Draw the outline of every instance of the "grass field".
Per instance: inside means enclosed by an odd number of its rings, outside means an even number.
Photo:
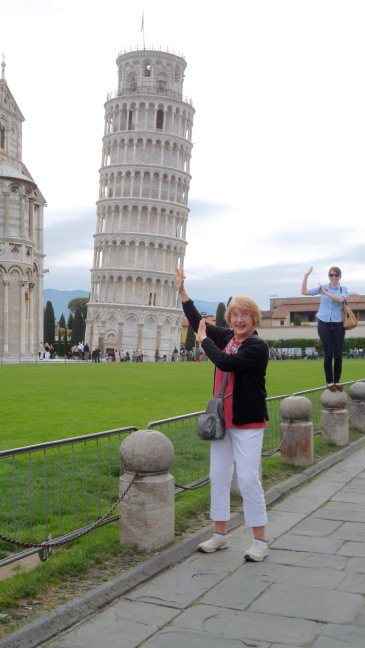
[[[0,401],[1,421],[0,450],[7,449],[133,425],[143,430],[148,422],[202,410],[211,394],[214,368],[210,362],[186,363],[142,363],[68,364],[0,365]],[[271,397],[324,386],[323,361],[270,361],[267,373],[267,393]],[[365,378],[365,360],[345,360],[342,377],[344,382]]]
[[[66,364],[0,365],[0,401],[1,421],[0,450],[3,450],[133,425],[143,430],[148,422],[203,410],[211,394],[214,368],[210,362],[197,363]],[[18,574],[1,583],[0,604],[5,609],[11,608],[19,598],[36,597],[52,585],[84,573],[94,565],[102,564],[111,557],[127,559],[132,565],[146,558],[139,551],[120,546],[118,524],[111,524],[56,551],[52,559],[34,568],[31,574]],[[267,392],[272,397],[324,386],[323,361],[270,361],[267,374]],[[199,490],[183,494],[176,497],[176,533],[181,533],[188,527],[191,519],[207,511],[209,504],[209,486]],[[1,462],[0,475],[2,482],[2,512],[0,522],[0,533],[10,532],[14,508],[12,498],[6,494],[6,488],[11,489],[13,480],[10,464]],[[263,479],[266,485],[286,478],[299,469],[281,464],[280,457],[263,458]],[[104,467],[97,487],[102,497],[98,505],[91,497],[87,511],[91,523],[101,515],[109,508],[105,494],[110,488],[110,468]],[[47,495],[49,509],[54,510],[56,518],[59,504],[57,479],[68,480],[67,465],[71,466],[75,458],[71,455],[54,476],[55,486]],[[347,382],[365,378],[365,361],[344,360],[342,380]],[[33,518],[35,541],[42,541],[46,536],[41,514],[45,507],[36,508],[34,499]],[[28,501],[25,495],[19,505],[18,517],[22,521],[17,530],[19,539],[27,533],[28,521],[27,514]],[[87,489],[85,479],[80,473],[76,478],[75,491],[80,507]],[[324,448],[318,435],[315,439],[316,457],[333,452],[334,448]],[[117,472],[114,468],[113,495],[117,495],[118,487]],[[5,555],[12,547],[2,543],[0,554]],[[65,512],[64,524],[71,523],[72,514]],[[30,487],[25,483],[20,485],[26,494]],[[49,471],[49,467],[44,464],[43,473]],[[61,506],[68,505],[67,497]],[[42,482],[39,486],[42,500]],[[117,445],[113,451],[117,458]]]

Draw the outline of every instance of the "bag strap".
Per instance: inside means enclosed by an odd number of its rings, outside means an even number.
[[[223,399],[224,399],[233,394],[233,392],[224,396],[223,396],[228,380],[230,373],[231,372],[226,372],[225,374],[218,393],[217,396]]]

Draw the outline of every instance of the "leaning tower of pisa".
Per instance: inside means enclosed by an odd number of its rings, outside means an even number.
[[[117,59],[118,75],[117,91],[108,95],[105,105],[105,122],[102,150],[96,232],[94,236],[94,258],[91,273],[91,291],[87,317],[86,338],[92,348],[98,347],[105,352],[111,349],[133,352],[138,349],[146,353],[149,360],[154,360],[155,349],[166,350],[169,355],[180,342],[181,314],[175,286],[175,267],[182,267],[186,246],[186,231],[189,211],[188,202],[194,109],[191,101],[183,97],[183,84],[186,62],[183,56],[166,50],[144,49],[120,52]]]

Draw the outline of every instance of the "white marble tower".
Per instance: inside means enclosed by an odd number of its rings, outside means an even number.
[[[169,354],[180,344],[181,311],[177,297],[174,275],[176,266],[182,267],[186,246],[186,231],[189,211],[188,201],[194,108],[191,101],[183,97],[183,82],[186,63],[184,57],[168,51],[144,49],[120,52],[116,62],[118,67],[118,90],[108,96],[105,105],[105,117],[96,231],[94,238],[94,257],[91,280],[91,293],[86,326],[86,338],[92,348],[99,346],[104,352],[109,349],[130,351],[139,349],[147,354],[149,360],[153,360],[156,348]]]
[[[34,357],[43,338],[43,212],[45,200],[36,184],[22,161],[22,124],[24,118],[7,84],[5,77],[5,63],[3,59],[0,83],[0,353],[2,362],[16,361],[21,357]]]

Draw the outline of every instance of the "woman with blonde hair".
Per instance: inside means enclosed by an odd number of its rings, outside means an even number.
[[[252,527],[254,536],[252,545],[244,554],[245,559],[251,561],[261,561],[269,554],[265,533],[267,522],[266,506],[259,473],[264,429],[268,418],[266,403],[265,375],[269,357],[269,348],[265,341],[259,338],[255,327],[260,324],[261,315],[259,307],[251,298],[244,296],[236,297],[231,300],[225,314],[226,320],[230,328],[215,326],[208,323],[203,319],[185,290],[183,270],[176,269],[177,289],[181,297],[185,315],[198,337],[205,354],[215,364],[214,395],[216,396],[226,373],[230,374],[224,392],[224,408],[226,427],[226,433],[223,439],[212,441],[210,447],[211,519],[215,522],[215,533],[211,539],[199,545],[199,550],[208,553],[230,547],[226,532],[226,525],[230,517],[230,487],[235,463],[238,484],[244,503],[244,516],[246,525]]]

